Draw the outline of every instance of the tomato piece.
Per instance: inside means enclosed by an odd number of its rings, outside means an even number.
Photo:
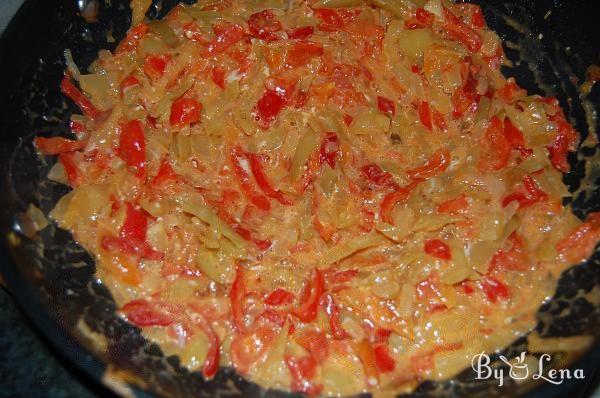
[[[327,293],[323,295],[321,299],[323,307],[329,319],[329,324],[332,336],[336,339],[343,339],[349,336],[345,330],[344,330],[339,317],[339,309],[334,300],[333,296]]]
[[[42,137],[36,137],[34,140],[34,144],[37,149],[42,153],[46,155],[57,155],[62,153],[69,152],[77,151],[84,148],[86,144],[86,141],[77,141],[68,139],[61,137],[52,137],[48,138]]]
[[[292,201],[285,197],[281,191],[273,188],[266,175],[263,168],[261,157],[260,155],[253,153],[249,155],[250,157],[250,164],[251,170],[257,183],[260,188],[267,196],[276,200],[280,203],[284,205],[291,205]]]
[[[478,163],[478,169],[483,172],[500,170],[507,166],[511,152],[511,148],[505,136],[502,122],[497,116],[493,116],[490,123],[483,140],[481,142],[481,154]]]
[[[393,220],[391,214],[395,206],[400,202],[406,200],[412,191],[417,185],[417,182],[413,182],[407,186],[402,188],[398,188],[394,191],[390,193],[385,196],[381,203],[380,210],[380,216],[383,221],[393,225]]]
[[[167,65],[170,60],[170,56],[166,55],[159,55],[151,54],[146,56],[143,67],[144,73],[153,81],[160,79],[164,75]]]
[[[525,140],[522,132],[511,122],[509,118],[504,118],[504,135],[510,147],[519,151],[523,157],[527,157],[531,155],[533,151],[525,147]]]
[[[260,209],[266,211],[270,211],[270,203],[267,197],[264,196],[255,191],[250,177],[251,167],[248,154],[243,151],[239,146],[236,146],[231,149],[230,156],[231,162],[236,176],[242,190],[250,202]]]
[[[127,318],[131,322],[140,327],[151,326],[168,326],[174,322],[173,316],[160,310],[160,306],[143,299],[137,299],[129,302],[122,307],[121,311]]]
[[[317,396],[322,390],[324,386],[315,384],[310,380],[315,376],[316,370],[316,363],[313,358],[309,356],[298,358],[286,355],[285,360],[286,365],[290,371],[292,377],[291,390],[295,392],[300,392],[308,395],[309,396]]]
[[[450,247],[442,241],[438,239],[430,239],[425,241],[424,247],[424,251],[428,254],[434,257],[444,260],[451,260],[452,258]]]
[[[238,42],[243,39],[246,35],[243,28],[236,24],[231,24],[218,29],[218,32],[215,38],[212,39],[208,44],[207,53],[211,55],[222,53]]]
[[[392,174],[381,169],[381,167],[375,164],[369,164],[364,166],[360,169],[361,175],[371,183],[378,187],[383,188],[397,188],[398,186],[393,179]]]
[[[435,19],[435,15],[421,7],[417,8],[415,13],[415,17],[411,18],[405,22],[405,27],[408,29],[417,29],[431,27]]]
[[[284,108],[287,102],[284,96],[273,90],[266,90],[262,97],[258,100],[256,108],[257,112],[257,120],[260,127],[266,129],[273,123],[279,114]]]
[[[438,175],[444,172],[448,167],[450,163],[451,157],[450,152],[446,149],[439,149],[433,154],[431,158],[427,160],[425,164],[423,165],[407,171],[409,177],[414,180],[424,180]]]
[[[244,375],[251,367],[255,363],[263,356],[277,335],[271,326],[261,326],[245,333],[235,333],[234,337],[231,343],[231,358],[236,370]]]
[[[297,68],[308,64],[312,59],[323,55],[324,51],[322,44],[309,41],[298,41],[292,45],[292,47],[286,51],[285,62],[286,67],[291,68]]]
[[[307,39],[310,35],[314,34],[314,30],[315,31],[313,26],[305,26],[301,27],[298,27],[288,31],[287,34],[289,39],[303,40]]]
[[[585,222],[575,229],[566,237],[557,243],[556,248],[559,254],[571,263],[578,263],[587,259],[593,252],[600,239],[600,212],[588,214]]]
[[[213,82],[219,87],[222,89],[226,88],[225,87],[225,72],[224,68],[217,66],[216,66],[212,68],[212,70],[211,77]]]
[[[299,302],[301,303],[299,307],[295,308],[291,313],[305,323],[313,321],[317,315],[317,310],[320,298],[324,291],[324,280],[322,272],[315,267],[312,278],[301,290]]]
[[[241,332],[247,330],[244,321],[244,301],[247,291],[246,293],[244,270],[239,264],[236,268],[236,276],[230,290],[230,300],[233,323],[237,331]]]
[[[391,356],[388,349],[387,345],[380,344],[382,345],[377,345],[374,349],[374,355],[375,363],[377,367],[380,372],[385,373],[392,372],[395,368],[395,360]]]
[[[437,212],[441,213],[456,214],[464,213],[468,209],[469,205],[468,199],[465,195],[461,195],[456,198],[447,201],[440,204],[437,208]]]
[[[60,85],[62,93],[72,100],[81,110],[85,115],[92,119],[96,119],[101,115],[101,111],[96,108],[92,103],[73,83],[69,76],[65,75],[62,80]]]
[[[395,115],[396,111],[395,103],[393,101],[381,96],[377,96],[377,103],[379,111],[383,113],[388,113],[392,115],[392,116]]]
[[[275,33],[282,30],[282,25],[270,8],[260,12],[250,15],[248,22],[250,34],[255,37],[267,41],[273,41],[278,39],[277,35]]]
[[[190,98],[179,98],[172,103],[170,115],[170,124],[173,126],[182,126],[191,124],[199,121],[202,108],[202,105],[194,99]]]
[[[443,28],[450,37],[458,41],[466,47],[471,52],[477,52],[482,48],[483,41],[480,35],[473,29],[460,20],[460,18],[453,14],[448,8],[444,7],[443,11],[444,19]]]
[[[149,25],[143,23],[130,29],[127,33],[126,37],[120,42],[115,51],[116,54],[120,54],[125,52],[129,52],[135,50],[138,46],[141,40],[147,33],[149,29]]]
[[[335,168],[336,162],[337,157],[339,152],[339,143],[338,138],[335,132],[328,132],[322,142],[319,150],[318,161],[319,166],[326,162],[331,168]]]
[[[496,278],[489,276],[484,276],[480,281],[481,288],[487,297],[492,303],[496,303],[499,299],[503,301],[510,298],[510,290],[503,282]]]
[[[526,271],[528,268],[528,257],[521,240],[514,231],[509,237],[508,241],[512,244],[508,250],[501,249],[493,256],[489,267],[491,271],[511,270],[514,271]]]
[[[294,294],[282,288],[278,288],[272,292],[263,300],[266,304],[271,305],[277,306],[282,305],[286,305],[292,303],[295,297]]]
[[[145,135],[142,123],[138,120],[133,120],[121,126],[121,132],[119,138],[119,156],[124,160],[128,167],[133,168],[136,175],[141,178],[145,179],[146,175],[146,158]]]
[[[199,326],[208,339],[208,350],[203,365],[202,372],[206,380],[214,377],[218,370],[220,357],[220,341],[219,337],[207,320],[202,317],[198,317],[195,321]]]
[[[76,162],[74,157],[74,153],[70,152],[65,152],[60,154],[59,155],[58,160],[62,165],[65,170],[68,180],[70,185],[75,187],[81,184],[84,178],[84,177]]]
[[[545,200],[547,198],[547,194],[541,190],[535,181],[530,175],[526,175],[523,179],[523,185],[525,192],[519,191],[513,193],[505,197],[502,202],[503,208],[513,201],[519,201],[519,208],[524,208],[530,206],[535,203],[539,201]]]
[[[421,101],[418,106],[417,109],[420,120],[423,125],[427,130],[432,131],[432,125],[431,112],[430,107],[428,103],[424,101]]]
[[[327,338],[324,333],[310,329],[304,329],[294,339],[296,343],[303,347],[314,358],[317,363],[321,363],[329,356],[329,343]]]

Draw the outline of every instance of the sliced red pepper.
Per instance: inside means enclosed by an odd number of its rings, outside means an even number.
[[[144,63],[143,68],[144,73],[153,81],[160,79],[164,75],[168,62],[170,61],[170,57],[167,55],[161,55],[151,54],[146,56]]]
[[[213,82],[222,89],[226,88],[225,87],[225,72],[224,68],[217,66],[216,66],[212,68],[211,78],[212,77]]]
[[[236,269],[236,276],[234,281],[231,286],[230,295],[231,311],[234,325],[237,331],[242,332],[246,330],[246,326],[244,322],[244,300],[247,293],[244,278],[244,270],[239,264]]]
[[[154,186],[159,186],[167,182],[172,181],[176,181],[179,177],[175,172],[171,166],[167,159],[163,159],[159,167],[157,174],[153,179],[151,183]]]
[[[127,77],[122,81],[120,86],[121,98],[132,88],[136,86],[139,86],[140,83],[138,79],[134,76],[130,75]]]
[[[579,139],[579,134],[566,119],[562,110],[559,106],[558,111],[554,116],[550,117],[550,120],[556,123],[558,132],[554,141],[551,146],[548,147],[551,162],[554,168],[564,173],[568,172],[570,169],[570,165],[568,161],[568,153],[576,150]]]
[[[315,384],[310,380],[315,376],[316,370],[316,363],[313,358],[309,356],[298,358],[287,355],[285,357],[285,362],[289,370],[292,377],[291,390],[295,392],[300,392],[308,395],[309,396],[317,396],[322,390],[324,386]]]
[[[477,81],[473,75],[469,73],[464,85],[455,91],[452,96],[453,115],[456,119],[464,115],[474,115],[478,108],[481,95],[476,92]]]
[[[174,322],[173,316],[162,311],[160,311],[160,306],[143,299],[137,299],[129,302],[122,307],[121,310],[128,319],[131,322],[140,327],[151,326],[168,326]]]
[[[450,152],[446,149],[438,149],[432,156],[424,165],[407,171],[409,177],[414,180],[424,180],[438,175],[444,172],[448,167],[450,163],[451,157]]]
[[[444,22],[443,27],[450,37],[458,41],[466,47],[471,52],[478,52],[481,48],[483,43],[482,39],[476,31],[460,20],[460,19],[444,6],[443,12],[444,16]]]
[[[427,130],[432,131],[432,124],[431,111],[430,107],[428,103],[424,101],[421,101],[418,106],[417,109],[419,116],[420,120],[423,125]]]
[[[304,329],[295,338],[296,343],[303,347],[314,358],[317,363],[321,363],[329,356],[329,343],[325,334],[319,331],[311,329]]]
[[[324,280],[322,272],[319,269],[315,268],[313,272],[313,277],[303,288],[301,292],[299,301],[300,305],[292,311],[292,314],[300,319],[304,323],[312,322],[317,317],[317,310],[320,298],[324,291]]]
[[[510,157],[511,149],[504,133],[503,123],[497,116],[493,116],[484,138],[481,142],[481,151],[480,158],[478,162],[478,168],[482,171],[497,171],[502,169],[507,166]]]
[[[312,26],[304,26],[302,27],[298,27],[288,31],[287,34],[289,39],[304,40],[314,33],[314,27]]]
[[[271,10],[267,9],[260,12],[250,15],[248,22],[250,34],[255,37],[267,41],[272,41],[277,40],[278,36],[275,33],[282,30],[282,24]]]
[[[522,132],[511,122],[509,118],[504,118],[504,135],[510,147],[519,151],[523,157],[527,157],[531,155],[533,151],[525,147],[525,140]]]
[[[313,11],[315,17],[321,20],[321,23],[319,23],[318,28],[323,31],[332,32],[340,31],[344,25],[344,18],[334,9],[317,9]]]
[[[136,176],[146,179],[146,158],[145,135],[142,123],[138,119],[124,124],[121,128],[121,133],[119,139],[119,156],[124,160],[128,167],[134,168]]]
[[[396,111],[395,103],[393,101],[381,96],[377,96],[377,103],[379,111],[383,113],[388,113],[392,115],[392,116],[395,115]]]
[[[69,184],[74,187],[80,185],[84,177],[76,162],[75,163],[74,153],[70,152],[60,153],[58,159],[61,164],[65,170]]]
[[[415,18],[411,18],[405,22],[405,27],[408,29],[418,29],[430,27],[432,26],[435,19],[435,15],[421,7],[416,9]]]
[[[459,214],[467,210],[469,206],[468,198],[464,195],[461,195],[456,198],[449,200],[438,205],[437,210],[440,213]]]
[[[329,319],[329,324],[332,336],[336,339],[343,339],[349,336],[344,329],[341,323],[339,316],[339,309],[334,300],[333,296],[330,294],[324,294],[321,299],[325,312]]]
[[[265,353],[276,336],[276,330],[274,330],[273,325],[259,325],[250,331],[244,333],[236,332],[231,343],[231,359],[237,371],[244,374],[250,369],[252,365],[258,361]]]
[[[349,127],[352,123],[353,121],[353,117],[350,115],[346,113],[343,117],[344,124]]]
[[[135,50],[138,46],[141,40],[147,33],[149,29],[149,25],[143,23],[130,29],[127,33],[126,37],[120,43],[117,47],[115,53],[118,54]]]
[[[232,24],[219,30],[219,33],[217,33],[217,36],[210,41],[207,48],[207,53],[211,55],[215,55],[223,52],[241,40],[245,37],[245,33],[242,27],[236,24]]]
[[[527,91],[521,88],[513,81],[508,81],[505,85],[496,91],[496,93],[504,102],[508,104],[513,103],[516,99],[521,98],[527,95]]]
[[[395,360],[391,356],[388,349],[387,345],[380,344],[382,345],[377,345],[374,349],[374,355],[375,363],[377,367],[380,372],[385,373],[392,372],[395,368]]]
[[[494,303],[498,301],[498,299],[502,300],[506,300],[510,298],[511,294],[509,288],[501,281],[496,278],[489,276],[485,276],[481,279],[480,283],[484,293],[491,302]]]
[[[46,155],[56,155],[67,152],[72,152],[77,151],[84,148],[86,144],[86,141],[80,141],[72,140],[61,137],[52,137],[48,138],[42,137],[36,137],[34,140],[34,144],[37,149],[42,153]]]
[[[374,185],[380,188],[396,188],[399,186],[394,182],[392,174],[381,169],[381,167],[375,164],[369,164],[361,167],[361,175]]]
[[[535,181],[530,175],[526,175],[523,179],[523,186],[526,192],[518,191],[513,193],[507,196],[503,199],[502,204],[505,207],[513,201],[518,201],[520,208],[524,208],[530,206],[536,202],[545,200],[547,198],[547,194],[541,190]]]
[[[424,247],[424,251],[431,256],[445,260],[451,260],[452,257],[450,248],[447,244],[442,241],[438,239],[430,239],[425,241]]]
[[[274,122],[279,114],[284,108],[287,102],[284,96],[273,90],[266,90],[262,97],[258,100],[256,108],[257,112],[257,122],[261,128],[266,129]]]
[[[328,277],[328,282],[333,283],[345,283],[351,281],[358,274],[358,270],[356,269],[350,269],[352,270],[347,270],[335,272],[329,279]]]
[[[295,297],[294,294],[282,288],[278,288],[271,293],[263,300],[266,304],[275,306],[286,305],[292,303]]]
[[[313,58],[321,56],[324,52],[323,45],[320,43],[308,41],[298,41],[292,45],[292,47],[286,51],[285,62],[286,67],[291,68],[295,68],[307,65]]]
[[[559,254],[571,263],[578,263],[589,258],[600,240],[600,212],[588,214],[584,223],[575,229],[566,237],[557,243],[556,248]]]
[[[339,143],[338,138],[335,132],[328,132],[323,139],[319,150],[318,161],[319,166],[326,162],[331,168],[335,168],[336,162],[337,157],[339,152]]]
[[[202,373],[206,379],[210,379],[214,377],[218,371],[220,356],[220,341],[219,337],[207,320],[200,316],[194,320],[199,326],[208,339],[208,350],[203,364]]]
[[[494,255],[490,263],[490,271],[496,271],[508,270],[519,271],[526,271],[528,268],[528,258],[522,242],[515,232],[513,232],[508,239],[511,245],[508,250],[501,249]]]
[[[198,122],[201,116],[202,106],[199,102],[191,98],[179,98],[173,102],[170,114],[170,124],[173,126],[183,126]]]
[[[260,188],[267,196],[276,200],[280,203],[284,205],[289,205],[293,204],[292,201],[285,197],[282,192],[278,190],[273,188],[266,175],[263,168],[261,157],[260,155],[253,153],[250,156],[250,166],[253,174],[257,183]]]
[[[380,216],[383,221],[388,223],[393,224],[393,220],[391,214],[395,206],[400,202],[406,200],[412,191],[417,185],[417,182],[413,182],[406,187],[398,188],[393,192],[386,195],[382,201],[380,208]]]
[[[260,209],[266,211],[270,211],[270,203],[267,197],[256,192],[250,177],[251,167],[249,156],[238,146],[236,146],[231,149],[230,156],[234,171],[243,192],[250,202]]]
[[[60,85],[62,93],[71,99],[81,110],[85,115],[92,119],[95,119],[99,117],[101,113],[92,103],[73,83],[69,76],[65,75],[62,80]]]

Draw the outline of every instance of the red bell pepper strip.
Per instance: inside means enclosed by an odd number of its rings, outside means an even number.
[[[176,181],[179,177],[175,172],[169,163],[167,159],[163,159],[160,164],[159,169],[156,176],[152,179],[151,185],[156,187],[170,181]]]
[[[451,157],[450,152],[446,149],[438,149],[432,156],[424,165],[407,171],[409,177],[414,180],[424,180],[433,177],[442,173],[447,169],[450,163]]]
[[[513,201],[518,201],[520,208],[524,208],[530,206],[535,203],[539,201],[545,200],[547,198],[547,194],[541,190],[535,181],[530,175],[526,175],[523,179],[523,187],[525,188],[525,192],[515,192],[505,197],[502,202],[503,208]]]
[[[496,278],[489,276],[485,276],[480,280],[481,287],[483,291],[489,300],[493,303],[497,302],[499,298],[501,300],[506,300],[510,298],[511,294],[509,288],[501,281]]]
[[[225,72],[224,68],[217,66],[216,66],[212,68],[212,70],[211,77],[213,82],[222,89],[226,88],[225,87]]]
[[[387,345],[382,344],[376,346],[373,351],[374,351],[374,355],[375,363],[377,367],[380,372],[385,373],[392,372],[395,368],[395,360],[391,356],[388,349]]]
[[[430,239],[425,241],[424,247],[424,251],[431,256],[445,260],[451,260],[452,257],[450,248],[447,244],[442,241],[438,239]]]
[[[556,248],[558,253],[571,263],[578,263],[589,258],[600,240],[600,212],[588,214],[584,223],[575,229],[566,237],[557,243]]]
[[[484,138],[481,143],[481,151],[480,158],[478,162],[478,169],[482,171],[497,171],[503,169],[508,163],[511,152],[511,148],[506,138],[502,121],[497,116],[493,116]]]
[[[461,195],[456,198],[447,201],[440,204],[437,208],[437,212],[442,213],[455,214],[459,214],[467,210],[469,206],[468,198],[464,195]]]
[[[261,128],[266,129],[273,123],[279,114],[284,108],[287,103],[286,98],[278,93],[274,90],[266,90],[262,97],[258,100],[256,108],[257,114],[256,120]]]
[[[451,99],[453,107],[453,117],[458,118],[467,114],[475,114],[478,108],[481,95],[476,92],[477,81],[473,75],[470,72],[463,86],[454,92]]]
[[[264,40],[268,42],[277,40],[277,36],[275,33],[282,30],[282,24],[271,10],[267,9],[257,13],[250,15],[248,22],[250,34],[254,37]]]
[[[312,26],[304,26],[302,27],[298,27],[288,31],[287,34],[289,39],[304,40],[314,33],[314,27]]]
[[[244,322],[244,299],[246,295],[246,290],[244,278],[244,270],[239,264],[236,269],[236,277],[231,287],[230,294],[231,312],[232,314],[233,324],[238,332],[242,332],[246,330],[246,326]]]
[[[140,82],[139,81],[135,76],[131,75],[127,77],[122,81],[120,86],[121,98],[132,88],[136,86],[139,86]]]
[[[65,75],[62,80],[60,85],[62,93],[71,99],[82,111],[85,115],[92,119],[96,119],[101,115],[101,111],[96,108],[92,103],[73,83],[69,76]]]
[[[270,203],[267,197],[256,192],[252,183],[250,175],[251,169],[250,162],[247,155],[239,146],[236,146],[231,149],[230,156],[234,171],[243,192],[250,202],[260,209],[266,211],[270,211]]]
[[[338,138],[335,132],[328,132],[323,139],[319,150],[318,159],[318,165],[320,166],[326,162],[331,168],[335,168],[336,162],[337,157],[339,152],[339,143]]]
[[[149,29],[149,25],[143,23],[132,28],[128,31],[126,36],[124,40],[120,43],[116,49],[115,53],[118,54],[135,50],[138,46],[141,40],[147,33]]]
[[[312,279],[304,286],[300,294],[300,306],[294,309],[291,313],[305,323],[313,321],[317,315],[317,310],[320,298],[325,290],[324,286],[325,284],[322,272],[319,269],[315,268]]]
[[[443,10],[444,20],[443,27],[450,37],[458,41],[466,47],[471,52],[478,52],[481,48],[483,43],[482,39],[476,31],[460,20],[460,18],[455,15],[445,7]]]
[[[174,317],[170,314],[168,314],[160,310],[160,306],[143,299],[137,299],[129,302],[122,307],[121,310],[129,321],[140,327],[151,326],[168,326],[174,322]]]
[[[523,134],[510,120],[509,118],[504,118],[504,135],[510,147],[519,151],[523,157],[527,157],[531,155],[533,151],[525,147],[525,142]]]
[[[332,295],[327,293],[323,295],[321,299],[325,312],[329,319],[329,324],[332,336],[336,339],[343,339],[349,336],[343,328],[339,316],[339,309],[334,300]]]
[[[514,271],[527,271],[529,265],[528,258],[521,239],[517,235],[515,231],[507,238],[511,245],[509,249],[501,249],[497,251],[490,262],[489,271],[495,271],[511,270]]]
[[[317,363],[321,363],[329,356],[329,341],[323,332],[311,329],[304,329],[294,338],[297,344],[303,347],[314,358]]]
[[[313,58],[323,55],[324,51],[323,45],[320,43],[308,41],[299,41],[291,45],[293,46],[286,51],[285,60],[285,65],[289,68],[295,68],[307,65]]]
[[[260,188],[267,196],[276,200],[283,205],[291,205],[292,201],[285,197],[282,192],[278,190],[273,188],[268,179],[264,171],[260,154],[253,153],[249,154],[250,160],[250,166],[253,174],[257,183]]]
[[[208,350],[203,364],[202,373],[206,379],[210,379],[214,377],[218,370],[220,355],[220,341],[219,337],[207,320],[200,316],[195,321],[200,327],[208,339]]]
[[[246,35],[242,27],[236,24],[232,24],[219,30],[216,37],[211,40],[208,44],[207,50],[206,50],[209,55],[215,55],[223,52],[244,38]]]
[[[143,67],[144,73],[153,81],[160,79],[164,75],[167,65],[170,60],[170,56],[166,55],[161,55],[151,54],[146,56]]]
[[[357,17],[360,11],[354,11],[343,8],[331,9],[321,8],[313,10],[313,12],[315,17],[321,20],[318,26],[320,30],[328,32],[336,32],[342,30],[345,24],[351,21]]]
[[[125,162],[127,166],[134,169],[137,176],[141,178],[145,179],[146,175],[146,158],[145,135],[142,123],[138,120],[133,120],[121,126],[121,132],[119,138],[119,155]]]
[[[395,206],[400,202],[406,200],[412,191],[417,185],[417,182],[413,181],[412,183],[405,187],[399,188],[385,196],[381,203],[380,210],[380,216],[383,221],[392,224],[393,220],[391,214]]]
[[[292,377],[291,390],[295,392],[300,392],[308,395],[309,396],[317,396],[322,390],[324,386],[315,384],[310,380],[315,376],[316,370],[316,363],[311,356],[307,356],[298,358],[287,355],[285,357],[285,362],[289,370]]]
[[[361,175],[374,185],[380,188],[398,188],[398,185],[394,182],[393,177],[390,173],[383,170],[378,165],[374,164],[369,164],[361,167]]]
[[[77,165],[74,158],[74,153],[70,152],[60,153],[58,159],[64,168],[70,185],[75,187],[81,184],[84,177],[81,171]]]
[[[405,22],[405,27],[408,29],[417,29],[431,27],[435,19],[435,15],[421,7],[417,8],[415,13],[415,17],[411,18]]]
[[[173,102],[170,114],[170,124],[173,126],[183,126],[198,122],[200,120],[200,116],[202,109],[202,104],[191,98],[179,98]]]
[[[282,288],[278,288],[272,292],[263,300],[266,304],[275,306],[286,305],[292,303],[295,297],[294,294]]]
[[[395,115],[396,111],[395,103],[393,101],[381,96],[377,96],[377,102],[378,110],[383,113],[388,113],[392,115],[392,116]]]
[[[86,144],[86,141],[80,141],[72,140],[61,137],[52,137],[48,138],[42,137],[36,137],[34,140],[34,144],[37,149],[42,153],[46,155],[58,155],[62,153],[69,152],[77,151],[84,148]]]
[[[551,162],[554,168],[564,173],[568,172],[570,169],[570,165],[568,161],[568,153],[576,150],[579,139],[579,134],[571,125],[567,120],[562,110],[558,105],[558,103],[555,99],[558,110],[554,115],[550,117],[550,120],[556,123],[558,132],[554,141],[551,146],[548,147]]]
[[[417,109],[420,120],[423,125],[427,130],[432,131],[432,119],[430,107],[428,103],[424,101],[421,101],[418,106]]]

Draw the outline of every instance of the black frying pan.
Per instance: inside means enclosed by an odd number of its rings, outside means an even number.
[[[177,357],[166,358],[157,346],[146,341],[138,329],[118,317],[109,291],[95,280],[93,263],[87,253],[73,241],[70,234],[51,226],[29,239],[26,222],[22,215],[28,204],[33,203],[47,213],[68,188],[45,180],[50,166],[40,161],[30,144],[36,134],[63,135],[68,133],[67,121],[74,108],[60,95],[59,84],[64,68],[63,49],[70,48],[78,65],[85,69],[102,48],[114,49],[116,43],[108,41],[106,32],[110,31],[119,42],[130,24],[129,0],[100,0],[97,22],[87,23],[77,6],[85,0],[27,0],[0,40],[0,173],[2,180],[0,191],[0,223],[2,242],[0,249],[0,269],[11,292],[35,324],[68,359],[94,379],[100,380],[107,366],[125,371],[137,377],[137,396],[213,397],[246,396],[285,397],[293,395],[277,391],[266,391],[236,375],[231,369],[220,370],[213,381],[205,382],[198,372],[191,373],[181,367]],[[571,120],[585,138],[590,130],[578,90],[589,64],[599,62],[600,40],[597,0],[490,0],[480,1],[488,22],[504,39],[519,44],[519,49],[505,49],[515,66],[504,70],[532,93],[557,96]],[[495,380],[475,380],[472,370],[466,370],[451,381],[440,383],[424,382],[413,395],[418,397],[465,396],[481,397],[496,396],[565,397],[589,396],[596,389],[599,377],[600,347],[598,343],[577,360],[554,355],[554,365],[562,360],[584,370],[586,380],[566,381],[558,386],[525,383],[517,386],[510,378],[501,389]],[[598,335],[600,328],[600,308],[583,299],[583,294],[600,285],[600,257],[598,253],[585,264],[577,265],[563,274],[555,297],[540,309],[537,331],[544,336]],[[572,171],[564,177],[572,191],[578,188],[584,176],[584,161],[598,150],[598,146],[581,150],[571,157]],[[577,216],[600,210],[600,192],[597,184],[572,202]],[[174,0],[157,0],[147,15],[151,18],[161,17],[175,4]],[[78,322],[104,338],[106,346],[95,344],[79,331]],[[505,349],[504,355],[514,355],[526,349],[525,339],[521,338]],[[595,89],[587,99],[593,108],[600,109],[600,89]],[[597,131],[600,127],[596,120],[591,120]]]

